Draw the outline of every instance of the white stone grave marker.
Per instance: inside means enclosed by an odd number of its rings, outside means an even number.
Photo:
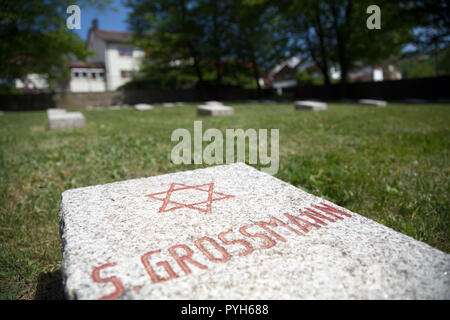
[[[63,192],[59,215],[63,257],[62,272],[66,297],[73,299],[365,299],[450,299],[450,255],[311,194],[244,164],[238,163],[70,190]]]
[[[134,107],[135,110],[141,111],[152,110],[153,108],[154,107],[148,104],[136,104]]]
[[[301,110],[314,111],[318,111],[327,110],[328,106],[327,103],[315,101],[303,100],[301,101],[296,101],[295,104],[295,110]]]
[[[85,118],[81,112],[68,112],[64,109],[47,109],[47,113],[49,124],[50,129],[68,129],[81,127],[85,126]]]
[[[366,99],[360,99],[362,100],[358,100],[358,103],[366,105],[376,106],[379,107],[384,107],[388,105],[387,101],[380,100]]]
[[[227,116],[232,115],[234,114],[234,110],[233,108],[228,106],[220,105],[208,104],[210,105],[201,105],[197,107],[197,111],[198,115],[203,116]]]

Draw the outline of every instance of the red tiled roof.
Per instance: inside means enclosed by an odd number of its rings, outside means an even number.
[[[131,42],[133,37],[133,33],[129,32],[103,30],[96,29],[91,31],[101,39],[108,42],[117,42],[126,43]]]

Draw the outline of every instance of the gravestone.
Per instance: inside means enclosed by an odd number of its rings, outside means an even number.
[[[296,101],[295,104],[295,110],[301,110],[314,111],[318,111],[327,110],[328,106],[327,103],[315,101],[301,100],[303,101]]]
[[[108,109],[111,110],[119,110],[123,107],[119,105],[112,105],[114,106],[109,106]]]
[[[380,100],[366,99],[360,99],[362,100],[358,100],[358,103],[366,105],[381,107],[383,107],[387,106],[387,101]]]
[[[47,109],[47,113],[49,124],[49,129],[68,129],[81,127],[85,126],[85,118],[81,112],[68,112],[64,109]]]
[[[163,103],[163,106],[166,107],[173,107],[176,105],[173,103]]]
[[[234,110],[232,107],[221,105],[214,104],[211,104],[207,105],[201,105],[197,107],[197,112],[199,116],[227,116],[232,115],[234,114]]]
[[[148,104],[136,104],[134,107],[135,110],[140,111],[152,110],[153,108],[154,107]]]
[[[411,299],[450,299],[450,255],[440,251],[321,198],[310,194],[287,183],[242,163],[238,163],[69,190],[63,192],[59,214],[63,261],[62,273],[66,297],[72,299]]]

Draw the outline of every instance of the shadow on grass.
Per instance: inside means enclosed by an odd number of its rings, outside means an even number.
[[[54,271],[40,274],[38,280],[38,282],[34,299],[37,300],[64,300],[64,293],[61,273],[60,269]]]

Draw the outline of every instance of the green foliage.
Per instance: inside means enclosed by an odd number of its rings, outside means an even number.
[[[65,11],[69,5],[76,4],[96,5],[95,1],[89,0],[76,1],[70,0],[17,0],[13,1],[0,1],[0,78],[11,81],[17,78],[22,79],[31,73],[46,74],[51,88],[68,75],[68,63],[74,59],[84,60],[88,54],[85,43],[72,31],[67,30],[66,21],[68,15]],[[99,5],[103,7],[112,1],[108,0]]]
[[[323,80],[322,78],[318,76],[312,75],[305,71],[298,71],[296,75],[297,84],[300,86],[315,85],[319,85],[323,84]]]
[[[449,75],[450,73],[450,46],[447,47],[443,49],[438,53],[436,71],[438,75]]]
[[[369,30],[366,26],[366,21],[369,16],[366,12],[367,7],[374,3],[364,0],[359,1],[343,0],[325,0],[321,1],[307,0],[286,1],[280,0],[279,5],[280,11],[288,22],[287,29],[292,39],[290,47],[291,54],[302,53],[304,59],[311,58],[322,73],[326,84],[331,83],[329,72],[331,66],[338,65],[342,75],[341,82],[346,83],[348,74],[351,70],[356,69],[359,64],[371,65],[400,52],[401,47],[411,39],[410,32],[414,22],[407,14],[406,10],[395,2],[382,0],[377,2],[382,12],[382,26],[380,30]],[[402,19],[397,18],[402,15]]]
[[[430,59],[409,59],[400,64],[400,69],[405,78],[420,78],[436,76],[435,68],[430,60]]]
[[[450,47],[447,47],[437,51],[435,50],[430,50],[429,53],[408,53],[396,64],[405,78],[416,78],[431,77],[450,74]]]
[[[138,35],[137,43],[147,49],[147,56],[143,76],[153,83],[159,82],[163,86],[169,83],[181,84],[195,76],[198,83],[214,79],[217,85],[238,83],[246,87],[251,86],[249,78],[254,82],[253,86],[259,86],[257,79],[265,74],[268,69],[280,60],[281,53],[284,49],[285,37],[279,34],[282,23],[280,16],[273,7],[262,1],[229,0],[211,1],[168,0],[163,2],[157,1],[128,1],[127,5],[133,10],[128,20],[131,27]]]
[[[1,85],[0,86],[0,94],[21,94],[23,93],[22,90],[16,88],[11,86]]]

